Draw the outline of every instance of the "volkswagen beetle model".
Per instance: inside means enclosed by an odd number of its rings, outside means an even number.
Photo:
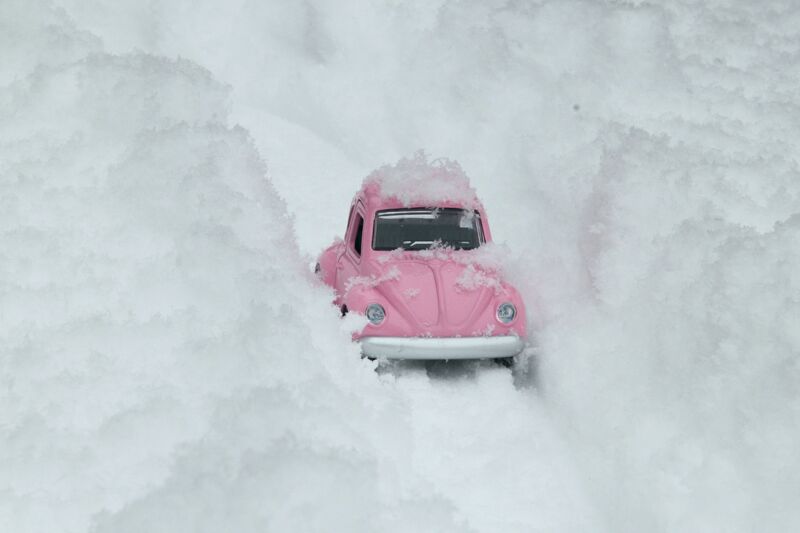
[[[481,261],[481,249],[491,243],[491,234],[484,208],[468,186],[459,188],[462,194],[447,194],[449,187],[431,187],[428,179],[427,186],[434,194],[407,197],[384,190],[380,179],[368,179],[352,201],[345,234],[322,252],[315,267],[316,274],[335,291],[335,303],[344,313],[351,312],[364,314],[369,322],[353,337],[360,342],[363,355],[372,358],[403,359],[509,359],[523,351],[526,332],[525,307],[517,291],[501,277],[497,269]]]

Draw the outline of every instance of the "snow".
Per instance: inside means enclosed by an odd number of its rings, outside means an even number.
[[[399,268],[395,265],[394,264],[379,275],[359,276],[354,276],[349,279],[345,285],[345,295],[355,288],[374,288],[388,281],[396,280],[400,278],[401,274]]]
[[[476,209],[480,207],[475,191],[470,185],[469,179],[457,162],[443,158],[430,161],[424,151],[418,151],[411,157],[403,157],[395,165],[384,165],[366,177],[362,186],[366,190],[373,190],[384,201],[394,199],[399,200],[405,207],[420,206],[434,207],[450,202],[468,209]],[[472,227],[470,223],[465,227]]]
[[[408,288],[404,290],[403,289],[402,293],[405,298],[410,300],[417,297],[420,293],[420,289],[416,288]]]
[[[503,293],[505,289],[502,285],[498,276],[492,273],[488,273],[484,270],[472,264],[468,264],[463,270],[455,282],[456,286],[467,291],[473,291],[482,287],[492,288],[495,295],[499,295]]]
[[[800,527],[800,389],[800,175],[799,12],[795,2],[692,1],[390,2],[150,2],[83,0],[6,0],[0,4],[0,513],[0,530],[17,532],[160,531],[797,531]],[[402,201],[443,193],[413,182],[415,164],[449,158],[441,170],[458,180],[467,173],[511,259],[499,266],[526,298],[539,366],[535,383],[491,364],[398,364],[375,368],[349,341],[356,316],[343,321],[305,267],[344,227],[350,198],[370,174]],[[500,256],[488,250],[487,266]]]

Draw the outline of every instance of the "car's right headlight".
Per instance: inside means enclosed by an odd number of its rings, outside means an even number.
[[[515,317],[517,312],[515,306],[512,304],[507,302],[499,305],[497,309],[496,315],[498,320],[503,324],[507,324],[513,321]]]
[[[384,308],[380,304],[374,303],[367,306],[365,313],[368,320],[374,325],[378,325],[384,321],[386,314]]]

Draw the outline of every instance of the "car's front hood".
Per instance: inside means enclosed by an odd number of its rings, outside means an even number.
[[[402,260],[375,266],[378,271],[373,279],[381,280],[373,287],[387,302],[387,325],[392,321],[391,313],[399,314],[409,330],[407,335],[458,336],[471,336],[492,333],[495,301],[507,290],[496,274],[471,265],[434,259],[430,260]]]

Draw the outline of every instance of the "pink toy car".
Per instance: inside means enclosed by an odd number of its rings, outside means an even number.
[[[457,163],[429,164],[422,152],[413,158],[401,160],[396,166],[382,168],[368,177],[352,202],[344,240],[338,239],[321,254],[315,269],[323,281],[335,289],[335,302],[343,311],[364,313],[369,323],[354,337],[361,342],[362,352],[366,357],[404,359],[457,359],[510,358],[523,351],[526,323],[524,305],[517,291],[500,277],[491,248],[491,236],[485,211]]]

